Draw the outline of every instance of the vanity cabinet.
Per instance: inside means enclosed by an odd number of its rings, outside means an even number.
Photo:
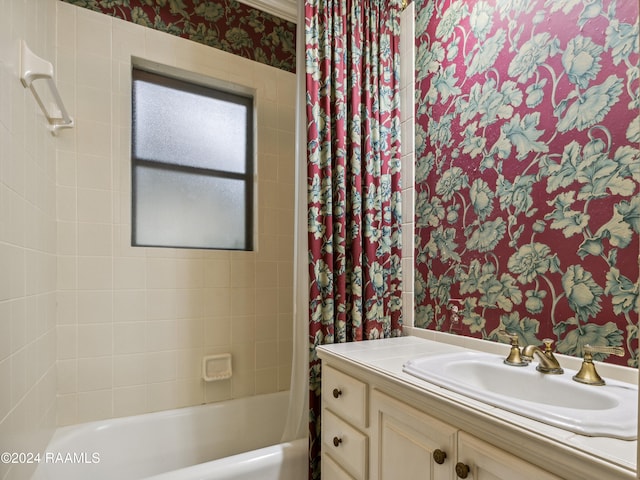
[[[588,437],[550,426],[460,395],[405,373],[401,367],[411,359],[438,353],[463,352],[463,348],[409,336],[351,344],[339,344],[318,346],[318,355],[322,362],[322,479],[327,480],[457,480],[462,477],[471,480],[636,480],[636,464],[637,442],[605,437]]]
[[[562,480],[556,476],[426,413],[363,381],[327,365],[323,367],[322,458],[322,477],[326,480],[450,480],[466,478],[476,480],[512,480],[516,478],[543,480]]]

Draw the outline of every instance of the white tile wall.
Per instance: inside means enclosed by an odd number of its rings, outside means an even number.
[[[57,143],[58,295],[58,421],[60,425],[116,416],[121,416],[289,389],[292,332],[295,75],[192,42],[57,1],[57,59],[60,88],[78,127],[62,133]],[[231,252],[130,247],[130,97],[131,55],[243,85],[256,91],[258,131],[257,172],[257,248],[255,252]],[[202,355],[232,352],[234,374],[231,380],[206,384],[199,378]]]
[[[54,30],[55,0],[0,0],[0,132],[0,452],[42,452],[54,430],[56,415],[56,236],[55,140],[46,128],[46,122],[30,92],[24,89],[19,79],[18,64],[19,41],[23,39],[36,54],[51,61],[55,61]],[[0,462],[0,479],[25,479],[31,476],[34,465],[11,465]]]
[[[415,231],[414,226],[415,206],[415,144],[414,121],[415,113],[414,106],[415,90],[414,86],[415,70],[415,44],[414,25],[415,11],[414,2],[410,2],[401,15],[401,37],[400,41],[401,63],[400,81],[401,85],[401,122],[402,156],[401,160],[402,172],[403,258],[402,262],[403,276],[403,313],[404,325],[412,327],[414,323],[414,241]]]
[[[57,421],[61,425],[289,389],[292,339],[293,184],[295,75],[54,0],[0,0],[0,169],[0,451],[43,451]],[[131,54],[255,88],[258,101],[258,241],[256,253],[130,248],[129,90]],[[17,78],[17,43],[23,37],[36,53],[54,62],[60,92],[77,126],[51,137],[34,101]],[[232,380],[205,385],[200,379],[200,362],[203,354],[232,352],[235,372]],[[10,468],[0,463],[0,479],[31,477],[32,466]]]

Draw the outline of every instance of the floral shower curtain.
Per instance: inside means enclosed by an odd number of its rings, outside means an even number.
[[[310,289],[310,478],[319,478],[320,422],[320,364],[314,348],[321,344],[377,339],[400,335],[402,327],[401,308],[401,194],[400,176],[399,21],[402,0],[306,0],[305,5],[309,255]]]

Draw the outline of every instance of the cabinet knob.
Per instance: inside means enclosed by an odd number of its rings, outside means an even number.
[[[436,449],[433,453],[433,458],[436,463],[440,465],[444,463],[447,456],[447,454],[443,451],[439,449]]]
[[[333,438],[333,443],[335,447],[337,447],[342,443],[342,439],[336,436],[336,437]]]
[[[455,467],[455,470],[458,477],[462,479],[466,479],[467,478],[470,471],[469,466],[461,462],[458,462]]]
[[[332,393],[334,398],[338,398],[342,395],[342,391],[340,389],[336,388],[334,388]]]

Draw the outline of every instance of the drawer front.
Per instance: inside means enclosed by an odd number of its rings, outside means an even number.
[[[363,434],[335,415],[327,410],[323,410],[322,417],[322,449],[323,455],[327,455],[333,459],[355,478],[361,480],[366,479],[366,470],[368,462],[368,441],[367,436]]]
[[[329,366],[323,366],[322,375],[322,402],[323,408],[327,408],[338,414],[344,419],[356,426],[362,428],[366,428],[368,416],[367,388],[366,384]]]
[[[322,460],[321,475],[323,480],[354,480],[352,476],[351,476],[346,472],[328,455],[322,454]]]

